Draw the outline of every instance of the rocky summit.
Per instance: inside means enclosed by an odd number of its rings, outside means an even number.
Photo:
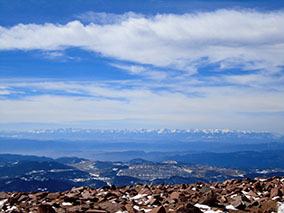
[[[32,192],[28,193],[18,192],[0,192],[0,204],[1,212],[26,212],[51,213],[56,212],[60,213],[71,212],[103,213],[112,212],[128,213],[143,212],[161,213],[168,212],[231,212],[255,212],[259,213],[264,212],[284,212],[284,178],[276,177],[271,178],[237,179],[228,180],[222,183],[217,183],[208,184],[200,182],[194,184],[168,185],[163,184],[157,185],[152,184],[150,185],[137,184],[134,186],[125,186],[119,187],[111,186],[107,186],[97,189],[86,187],[73,188],[68,191],[52,193],[44,192]]]

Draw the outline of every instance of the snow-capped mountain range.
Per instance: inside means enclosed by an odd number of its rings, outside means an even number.
[[[184,130],[178,129],[135,129],[131,130],[127,129],[122,130],[116,129],[110,129],[106,130],[98,129],[65,128],[64,128],[57,129],[45,129],[26,131],[19,132],[15,131],[0,131],[0,137],[35,139],[49,139],[82,140],[95,140],[140,141],[158,141],[162,140],[185,141],[216,142],[222,142],[226,141],[231,142],[265,142],[284,141],[282,137],[269,132],[260,132],[244,130],[215,129],[204,130],[196,129],[188,129]]]

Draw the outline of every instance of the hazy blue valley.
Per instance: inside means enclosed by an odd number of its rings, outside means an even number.
[[[1,149],[0,162],[1,186],[0,190],[5,191],[21,190],[26,191],[38,190],[57,191],[66,190],[76,186],[82,186],[101,187],[105,185],[133,185],[139,183],[172,184],[193,183],[200,181],[208,183],[219,182],[234,178],[244,178],[284,176],[284,146],[283,137],[265,132],[254,132],[223,130],[173,130],[169,129],[163,130],[149,130],[145,129],[135,130],[110,130],[56,129],[54,130],[41,130],[26,132],[1,132],[0,145]]]

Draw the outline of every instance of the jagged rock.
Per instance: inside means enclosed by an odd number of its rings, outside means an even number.
[[[100,209],[107,210],[105,211],[112,212],[116,212],[120,210],[121,207],[122,206],[116,203],[109,202],[105,202],[103,203],[102,203],[98,205]]]
[[[166,213],[166,211],[164,207],[162,206],[158,206],[160,207],[153,208],[151,212],[154,213]]]
[[[125,207],[128,213],[135,213],[135,210],[134,210],[132,205],[130,204],[126,204]]]
[[[116,187],[113,183],[110,188],[112,190],[116,190]]]
[[[270,193],[270,197],[273,198],[277,196],[282,196],[282,192],[280,191],[280,187],[275,187],[277,188],[273,188]]]
[[[230,192],[231,192],[235,191],[236,187],[236,185],[232,184],[231,185],[227,185],[226,188],[227,193]]]
[[[179,213],[202,213],[202,211],[200,209],[189,203],[185,205],[183,205],[177,208],[176,212]]]
[[[152,192],[148,187],[144,187],[146,188],[142,188],[138,193],[139,194],[145,194],[149,195],[153,193]]]
[[[260,207],[261,210],[265,213],[277,212],[277,202],[275,201],[270,201],[266,202],[263,202]]]
[[[170,194],[170,199],[173,200],[178,200],[179,199],[180,193],[179,192],[175,192],[175,191]]]
[[[76,192],[81,191],[85,188],[82,186],[80,187],[74,187],[70,190],[73,192]]]
[[[46,192],[39,192],[34,195],[39,199],[41,199],[47,196],[49,194]]]
[[[199,192],[202,194],[203,194],[210,191],[212,189],[210,188],[205,186],[201,188]]]
[[[115,193],[109,192],[107,194],[106,193],[104,197],[106,201],[108,199],[109,200],[113,198],[117,198],[117,195]]]
[[[284,202],[283,192],[284,186],[283,178],[274,177],[265,179],[249,179],[231,180],[220,183],[204,184],[206,183],[176,185],[172,186],[163,184],[157,186],[152,183],[150,188],[146,185],[139,184],[135,186],[130,186],[120,187],[110,186],[99,189],[94,189],[87,187],[72,188],[70,191],[53,193],[41,192],[21,193],[23,192],[0,192],[0,204],[2,212],[39,212],[43,213],[54,212],[62,213],[69,212],[90,212],[103,213],[120,211],[121,212],[135,213],[142,212],[147,209],[152,209],[152,212],[186,212],[201,212],[202,205],[209,209],[209,211],[224,211],[229,205],[229,208],[236,208],[240,212],[277,212],[277,202],[282,203]]]
[[[214,205],[216,204],[217,198],[214,192],[212,191],[210,191],[206,193],[202,195],[202,196],[199,201],[199,203],[209,205]]]
[[[36,212],[41,213],[55,213],[55,211],[52,207],[51,205],[47,204],[42,204],[38,207],[38,211]]]
[[[77,212],[82,211],[81,206],[75,206],[68,208],[68,212]]]
[[[152,206],[155,205],[160,205],[161,204],[159,200],[159,199],[153,197],[149,200],[148,204]]]
[[[234,201],[230,204],[237,209],[242,210],[243,210],[247,207],[246,206],[244,202],[240,200],[235,200],[237,201]]]
[[[244,196],[238,196],[236,197],[235,197],[233,202],[231,202],[231,205],[236,208],[242,210],[243,210],[247,207],[246,206],[245,202],[246,200]]]
[[[217,198],[217,202],[222,203],[220,204],[228,202],[228,198],[227,200],[226,196],[223,195]]]
[[[9,195],[8,194],[4,192],[0,192],[0,199],[5,199],[9,197]]]
[[[258,196],[255,192],[251,191],[250,191],[246,194],[253,197],[258,197]]]
[[[254,188],[254,191],[261,191],[262,189],[261,183],[258,181],[254,183],[252,187]]]
[[[250,208],[256,206],[256,207],[259,206],[259,201],[256,200],[254,201],[247,206]]]
[[[28,199],[28,196],[26,195],[22,195],[18,198],[18,202],[20,202],[24,201]]]
[[[60,193],[49,193],[47,196],[48,199],[52,200],[57,199],[60,195]]]
[[[108,213],[108,211],[96,209],[90,209],[85,212],[87,213]]]

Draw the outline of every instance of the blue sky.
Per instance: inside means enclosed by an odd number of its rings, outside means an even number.
[[[284,1],[180,1],[147,0],[143,1],[115,1],[105,0],[91,1],[65,0],[59,1],[35,0],[2,0],[0,6],[0,129],[20,130],[27,129],[69,127],[92,128],[177,128],[186,129],[195,128],[208,129],[223,128],[278,132],[284,134]]]

